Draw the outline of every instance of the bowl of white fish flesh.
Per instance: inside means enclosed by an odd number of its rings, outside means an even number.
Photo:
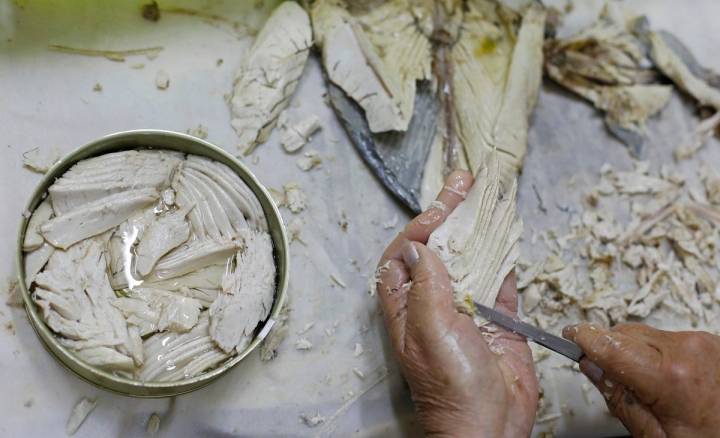
[[[272,328],[285,298],[288,272],[286,235],[280,215],[268,192],[244,165],[218,147],[189,135],[157,130],[139,130],[109,135],[77,149],[50,169],[34,193],[23,216],[18,243],[19,280],[28,317],[46,348],[65,366],[83,378],[105,389],[128,395],[144,397],[172,396],[197,389],[219,377],[253,351]]]

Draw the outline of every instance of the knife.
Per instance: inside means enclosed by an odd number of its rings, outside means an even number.
[[[473,304],[478,314],[488,320],[508,330],[526,337],[528,339],[542,346],[560,354],[576,362],[580,361],[584,354],[578,345],[572,342],[549,333],[529,324],[501,313],[493,309],[473,301]]]

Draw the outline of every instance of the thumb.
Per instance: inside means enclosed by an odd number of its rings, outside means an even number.
[[[452,318],[456,316],[451,283],[449,275],[443,263],[436,254],[421,243],[409,241],[403,246],[402,253],[403,260],[408,268],[412,284],[407,296],[407,325],[429,336],[441,336],[445,334]]]
[[[586,358],[580,362],[580,369],[596,387],[605,399],[610,413],[619,419],[633,436],[654,437],[666,436],[658,419],[652,412],[648,406],[644,404],[625,386],[605,378],[601,372],[596,372],[600,369]]]

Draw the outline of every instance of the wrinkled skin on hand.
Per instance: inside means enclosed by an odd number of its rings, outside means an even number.
[[[608,329],[590,324],[565,327],[563,336],[577,343],[583,350],[587,358],[581,361],[580,368],[605,397],[610,412],[619,418],[635,437],[717,437],[720,433],[720,366],[720,338],[705,332],[671,332],[658,330],[642,324],[621,324]]]
[[[475,325],[471,317],[456,310],[449,276],[441,260],[425,246],[430,235],[463,199],[473,181],[470,173],[457,171],[450,175],[435,204],[412,221],[388,247],[379,263],[379,280],[377,287],[387,329],[402,372],[409,385],[420,423],[428,436],[487,437],[511,437],[528,436],[533,426],[538,400],[538,385],[529,348],[524,338],[493,326],[482,330]],[[511,273],[502,285],[495,308],[513,317],[517,312],[517,295],[515,274]],[[503,352],[498,354],[492,352],[485,337],[496,336],[492,342],[493,350]]]

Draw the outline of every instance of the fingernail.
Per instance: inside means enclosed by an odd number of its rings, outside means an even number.
[[[563,328],[562,332],[562,336],[567,339],[574,339],[574,338],[577,333],[577,326],[575,325],[571,325]]]
[[[599,367],[593,362],[588,360],[581,363],[581,370],[593,383],[598,384],[601,382],[604,374],[603,370]]]
[[[411,268],[416,265],[419,260],[419,255],[416,248],[412,242],[408,241],[403,245],[402,252],[402,257],[404,262],[407,266]]]

